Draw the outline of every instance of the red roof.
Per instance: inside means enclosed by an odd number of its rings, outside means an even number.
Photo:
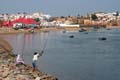
[[[20,18],[12,22],[14,23],[18,23],[31,24],[37,24],[37,23],[34,19],[30,18]]]
[[[10,21],[2,21],[2,26],[6,26],[11,27],[12,26],[12,22]]]
[[[19,23],[30,24],[38,24],[34,19],[30,18],[19,18],[19,19],[12,21],[4,21],[2,22],[2,26],[6,26],[10,27],[11,26],[15,23]]]

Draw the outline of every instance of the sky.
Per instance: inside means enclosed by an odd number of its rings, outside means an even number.
[[[41,12],[45,14],[50,14],[52,16],[64,16],[71,15],[75,16],[79,14],[80,15],[84,15],[88,13],[99,12],[113,12],[120,11],[120,0],[0,0],[0,14],[5,13],[9,13],[9,14],[21,12],[21,13],[24,12],[30,13],[37,12]]]

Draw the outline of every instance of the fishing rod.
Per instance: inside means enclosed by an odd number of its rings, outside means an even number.
[[[43,48],[40,52],[39,55],[40,53],[41,57],[44,52],[47,46],[48,41],[49,37],[48,39],[49,33],[48,31],[47,33],[47,37],[44,43],[43,44]],[[46,34],[45,32],[44,34]]]
[[[23,34],[23,42],[22,51],[22,55],[21,56],[24,61],[24,59],[23,58],[25,45],[25,34]]]

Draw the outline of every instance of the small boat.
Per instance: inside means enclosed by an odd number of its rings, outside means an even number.
[[[66,30],[63,30],[65,31],[61,31],[64,33],[66,33]]]
[[[107,38],[105,37],[100,37],[99,40],[107,40]]]
[[[112,30],[109,28],[107,28],[107,30]]]
[[[74,36],[72,35],[70,36],[68,37],[70,38],[74,38]]]
[[[79,32],[84,32],[88,30],[85,29],[80,29]]]
[[[88,34],[88,32],[83,33],[86,34]]]

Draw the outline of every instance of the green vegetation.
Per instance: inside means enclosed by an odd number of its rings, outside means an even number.
[[[40,22],[40,20],[41,19],[38,18],[34,19],[36,22]]]
[[[93,20],[97,20],[99,18],[95,15],[97,14],[91,14],[91,19]]]

